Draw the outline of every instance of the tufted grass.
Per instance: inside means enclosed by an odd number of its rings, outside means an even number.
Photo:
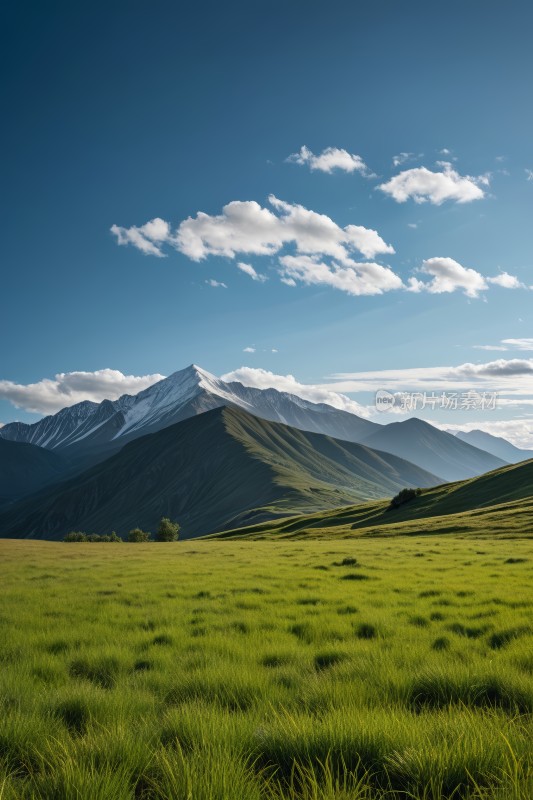
[[[427,536],[414,538],[303,541],[202,541],[167,544],[109,546],[0,540],[0,800],[186,800],[528,800],[532,797],[533,683],[532,587],[533,563],[530,541]],[[363,581],[347,576],[365,574]]]

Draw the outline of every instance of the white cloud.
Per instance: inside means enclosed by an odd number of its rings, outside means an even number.
[[[508,338],[502,340],[502,343],[510,348],[525,351],[533,351],[533,338]]]
[[[257,272],[252,265],[242,262],[237,262],[237,268],[249,276],[255,281],[260,282],[264,282],[268,279],[266,276]]]
[[[418,225],[417,223],[407,223],[407,226],[412,229],[417,229]]]
[[[214,279],[208,279],[204,282],[208,285],[214,288],[223,288],[227,289],[228,288],[226,284],[222,282],[220,282]]]
[[[533,338],[505,338],[507,339],[502,339],[500,345],[474,345],[473,349],[496,351],[503,351],[516,350],[520,351],[533,352]]]
[[[533,181],[533,170],[531,169],[527,169],[526,167],[525,171],[526,175],[526,180],[529,181]]]
[[[400,166],[410,161],[423,157],[423,153],[402,152],[392,157],[392,162],[394,167]]]
[[[487,351],[507,351],[508,349],[507,347],[499,345],[473,345],[473,349],[475,349]]]
[[[435,205],[439,205],[448,200],[464,203],[483,198],[485,194],[479,183],[486,185],[488,181],[487,176],[462,176],[447,162],[441,162],[444,170],[440,172],[433,172],[425,167],[419,167],[403,171],[385,183],[381,184],[377,188],[389,195],[400,204],[411,198],[417,203],[429,202]]]
[[[139,228],[112,228],[120,244],[128,243],[140,248],[143,252],[162,255],[161,245],[164,241],[196,262],[211,256],[234,258],[241,253],[251,255],[275,255],[288,246],[293,245],[298,256],[283,255],[280,259],[282,282],[295,287],[297,279],[304,282],[328,284],[353,294],[375,294],[402,286],[401,280],[389,268],[373,263],[360,263],[353,259],[354,254],[360,254],[367,259],[373,259],[378,254],[395,252],[393,247],[385,242],[375,230],[351,224],[341,228],[329,217],[296,204],[291,204],[269,195],[270,208],[263,208],[254,201],[233,201],[224,206],[220,215],[211,216],[202,212],[183,221],[174,234],[163,220],[155,220]],[[256,281],[263,282],[267,279],[247,262],[237,261],[237,268]],[[205,282],[212,286],[226,286],[218,281],[211,279]],[[326,263],[323,259],[331,259],[332,263]]]
[[[533,358],[531,359],[501,359],[484,363],[466,363],[456,366],[441,366],[349,373],[338,373],[333,376],[334,383],[325,384],[328,387],[343,392],[375,391],[381,389],[404,391],[409,390],[462,390],[477,389],[489,391],[504,391],[509,395],[533,395]]]
[[[488,282],[499,286],[503,288],[513,289],[524,288],[524,284],[522,284],[516,276],[510,275],[508,272],[504,271],[497,276],[487,278]]]
[[[244,348],[243,351],[245,353],[251,354],[256,352],[256,348],[254,347],[249,346]]]
[[[397,155],[393,156],[392,162],[394,167],[397,167],[403,164],[412,158],[415,154],[408,152],[402,152]]]
[[[308,165],[312,171],[318,170],[323,172],[330,173],[337,169],[350,173],[357,172],[368,177],[370,173],[362,158],[358,155],[350,153],[344,149],[329,147],[325,149],[318,155],[316,155],[304,145],[298,153],[291,154],[286,161],[303,165]]]
[[[278,375],[264,369],[247,367],[244,366],[222,376],[222,381],[238,381],[247,386],[261,389],[274,388],[282,392],[293,394],[315,403],[325,403],[339,409],[366,417],[370,415],[369,410],[355,401],[345,396],[320,385],[306,384],[299,383],[293,375]]]
[[[80,371],[56,374],[53,379],[46,379],[30,384],[19,384],[5,380],[0,380],[0,399],[7,400],[17,407],[30,412],[49,414],[55,413],[63,408],[87,400],[98,403],[105,399],[115,400],[124,394],[136,394],[165,377],[159,374],[141,376],[125,375],[117,370],[103,369],[92,372]]]
[[[224,206],[220,215],[214,217],[200,211],[195,218],[190,217],[179,225],[176,237],[176,247],[194,261],[199,261],[211,255],[233,258],[239,253],[262,255],[274,255],[287,244],[294,244],[299,253],[327,255],[342,260],[348,258],[355,250],[372,259],[377,253],[394,253],[394,247],[386,244],[376,231],[352,224],[342,228],[327,216],[308,209],[300,205],[287,203],[270,194],[269,203],[277,213],[262,207],[254,201],[233,201]]]
[[[429,283],[413,277],[409,279],[409,291],[416,292],[426,291],[433,294],[448,293],[461,289],[468,297],[477,298],[481,291],[488,289],[488,285],[484,277],[474,269],[464,267],[452,258],[444,257],[434,257],[424,261],[419,271],[424,274],[433,277]]]
[[[304,255],[292,256],[288,255],[280,257],[282,280],[293,285],[297,280],[307,285],[328,285],[352,295],[377,295],[403,286],[401,279],[391,270],[378,264],[366,262],[359,263],[347,260],[342,265],[337,263],[327,264],[316,256],[308,256]]]
[[[517,277],[504,272],[494,277],[486,277],[473,269],[465,267],[450,257],[434,257],[424,261],[417,273],[428,275],[433,279],[428,282],[411,276],[408,281],[408,291],[418,293],[424,291],[434,294],[449,293],[459,290],[463,291],[466,296],[473,298],[479,297],[480,292],[489,289],[489,283],[508,289],[526,288]]]
[[[111,232],[116,236],[119,245],[131,244],[145,254],[163,257],[165,256],[161,249],[161,245],[170,239],[170,227],[169,223],[159,218],[155,218],[139,227],[133,226],[129,228],[120,227],[116,225],[111,226]]]

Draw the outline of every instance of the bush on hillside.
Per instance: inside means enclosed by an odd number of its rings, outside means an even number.
[[[393,497],[390,502],[389,509],[395,509],[406,503],[411,501],[421,494],[421,489],[406,488],[401,490],[398,494]]]
[[[144,531],[139,528],[135,528],[129,531],[128,538],[128,542],[146,542],[150,541],[151,537],[151,533]]]
[[[78,531],[72,531],[64,537],[63,541],[68,542],[122,542],[122,539],[113,531],[108,535],[88,534]]]
[[[88,541],[87,534],[79,531],[72,531],[64,537],[63,541],[68,542],[84,542]]]
[[[172,542],[178,540],[180,527],[178,523],[172,521],[168,518],[162,518],[159,525],[156,535],[156,540],[159,542]]]

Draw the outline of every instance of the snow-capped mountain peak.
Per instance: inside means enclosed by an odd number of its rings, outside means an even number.
[[[32,425],[21,423],[8,424],[1,429],[0,437],[21,441],[28,441],[50,449],[78,451],[80,447],[97,452],[101,447],[108,453],[134,438],[157,431],[188,418],[220,406],[236,406],[264,419],[280,422],[302,429],[358,442],[375,425],[354,415],[323,404],[317,404],[275,389],[259,389],[245,386],[238,382],[227,383],[193,363],[184,369],[177,371],[135,395],[124,395],[114,401],[106,400],[99,404],[83,403],[67,408]]]

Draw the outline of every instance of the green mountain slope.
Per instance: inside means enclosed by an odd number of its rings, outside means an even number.
[[[431,533],[475,533],[479,535],[533,535],[533,460],[492,471],[476,478],[423,490],[419,497],[394,510],[390,510],[388,501],[372,502],[244,528],[233,533],[227,532],[221,535],[257,536],[272,535],[304,536],[327,535],[347,536],[358,535],[403,535]]]
[[[72,528],[101,533],[114,529],[121,535],[136,525],[153,530],[161,516],[170,516],[180,522],[184,536],[189,537],[265,519],[337,507],[347,503],[389,496],[404,486],[433,486],[438,478],[401,459],[355,444],[301,431],[279,423],[269,422],[235,408],[218,408],[131,442],[111,458],[63,484],[18,503],[0,517],[0,536],[60,538]]]
[[[60,481],[67,468],[67,463],[61,456],[43,448],[27,443],[23,443],[0,439],[0,505],[32,493],[45,486]]]

